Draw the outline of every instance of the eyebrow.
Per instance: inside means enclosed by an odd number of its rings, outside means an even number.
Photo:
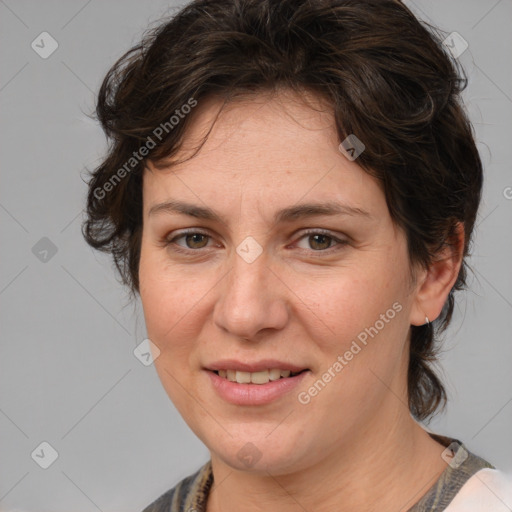
[[[312,203],[303,203],[287,207],[276,212],[274,216],[274,224],[290,222],[305,218],[322,215],[327,216],[341,215],[360,216],[371,218],[371,214],[367,211],[360,208],[331,201],[332,202]],[[162,203],[157,204],[151,207],[149,211],[148,216],[163,212],[172,214],[174,213],[181,214],[204,220],[216,221],[220,223],[225,223],[225,220],[211,208],[196,205],[176,200],[169,200]]]

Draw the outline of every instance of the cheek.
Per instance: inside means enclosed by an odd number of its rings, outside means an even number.
[[[324,280],[307,281],[301,282],[296,279],[294,287],[299,297],[304,297],[304,303],[309,311],[310,321],[311,337],[324,345],[324,350],[332,349],[341,350],[361,333],[377,323],[378,330],[384,330],[381,322],[389,320],[385,325],[386,331],[397,316],[397,309],[403,309],[403,286],[395,274],[392,281],[386,277],[392,274],[381,269],[367,267],[359,269],[354,267],[346,272],[341,272],[337,275],[332,275]],[[398,301],[402,307],[398,306],[392,307]],[[384,315],[383,321],[380,315]]]
[[[201,324],[195,320],[201,307],[201,298],[205,293],[200,283],[196,281],[183,281],[183,278],[174,278],[168,275],[159,275],[151,276],[147,275],[141,278],[141,297],[148,335],[163,351],[171,350],[175,354],[191,348],[191,341],[200,330]]]
[[[199,288],[201,283],[191,280],[187,280],[174,271],[162,271],[155,258],[147,257],[142,253],[139,271],[140,295],[143,308],[148,338],[159,348],[160,354],[153,363],[166,393],[185,419],[194,412],[194,401],[190,401],[190,395],[184,389],[194,390],[190,371],[197,353],[196,341],[199,337],[201,325],[198,319],[198,312],[201,304],[200,299],[204,294]]]
[[[405,355],[404,348],[406,344],[408,329],[405,280],[390,271],[385,275],[382,270],[362,272],[357,276],[343,276],[325,294],[316,294],[316,301],[323,305],[317,309],[329,330],[324,329],[325,335],[313,337],[322,353],[322,366],[319,373],[305,383],[301,403],[315,402],[314,407],[331,409],[343,404],[347,416],[363,414],[363,410],[371,411],[389,391],[382,382],[390,383],[401,371]]]
[[[194,322],[193,318],[197,313],[197,309],[201,297],[205,293],[200,279],[194,278],[188,279],[176,268],[169,268],[161,260],[159,252],[146,249],[143,243],[139,268],[140,294],[148,336],[161,350],[160,360],[168,360],[168,353],[172,353],[174,361],[177,356],[185,356],[192,348],[190,341],[199,326],[198,322]]]
[[[404,350],[408,333],[406,279],[384,265],[379,267],[351,268],[351,272],[338,276],[328,288],[315,286],[310,288],[310,307],[322,321],[321,330],[310,329],[309,336],[315,343],[320,364],[317,373],[305,382],[299,400],[301,404],[310,404],[314,410],[336,410],[343,403],[344,413],[349,417],[368,414],[389,394],[388,388],[381,382],[391,383],[402,370],[406,354]],[[334,421],[332,428],[337,428]],[[317,325],[318,321],[311,315]]]

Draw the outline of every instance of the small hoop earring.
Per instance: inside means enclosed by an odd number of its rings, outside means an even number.
[[[430,323],[429,318],[428,320],[428,316],[425,316],[426,325],[429,325]]]

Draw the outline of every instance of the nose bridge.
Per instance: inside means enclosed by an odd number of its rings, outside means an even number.
[[[236,251],[232,254],[230,263],[231,268],[220,290],[220,296],[215,306],[214,319],[217,326],[235,336],[252,339],[263,329],[273,328],[278,329],[283,327],[287,320],[286,300],[277,282],[278,280],[269,267],[269,259],[262,249],[258,250],[253,241],[246,239],[238,246]]]

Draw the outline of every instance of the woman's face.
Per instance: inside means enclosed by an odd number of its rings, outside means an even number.
[[[264,468],[278,474],[316,464],[337,453],[346,452],[408,413],[406,402],[407,340],[415,297],[404,234],[393,225],[382,190],[377,182],[339,150],[332,113],[312,110],[291,93],[273,97],[261,95],[246,101],[238,100],[223,110],[199,155],[184,163],[160,170],[150,164],[143,177],[143,232],[140,265],[140,291],[149,338],[161,351],[154,363],[167,393],[189,426],[217,458],[234,468],[259,470]],[[198,102],[183,155],[208,131],[221,104],[213,99]],[[305,372],[287,377],[286,370]],[[229,381],[234,376],[243,383]]]

